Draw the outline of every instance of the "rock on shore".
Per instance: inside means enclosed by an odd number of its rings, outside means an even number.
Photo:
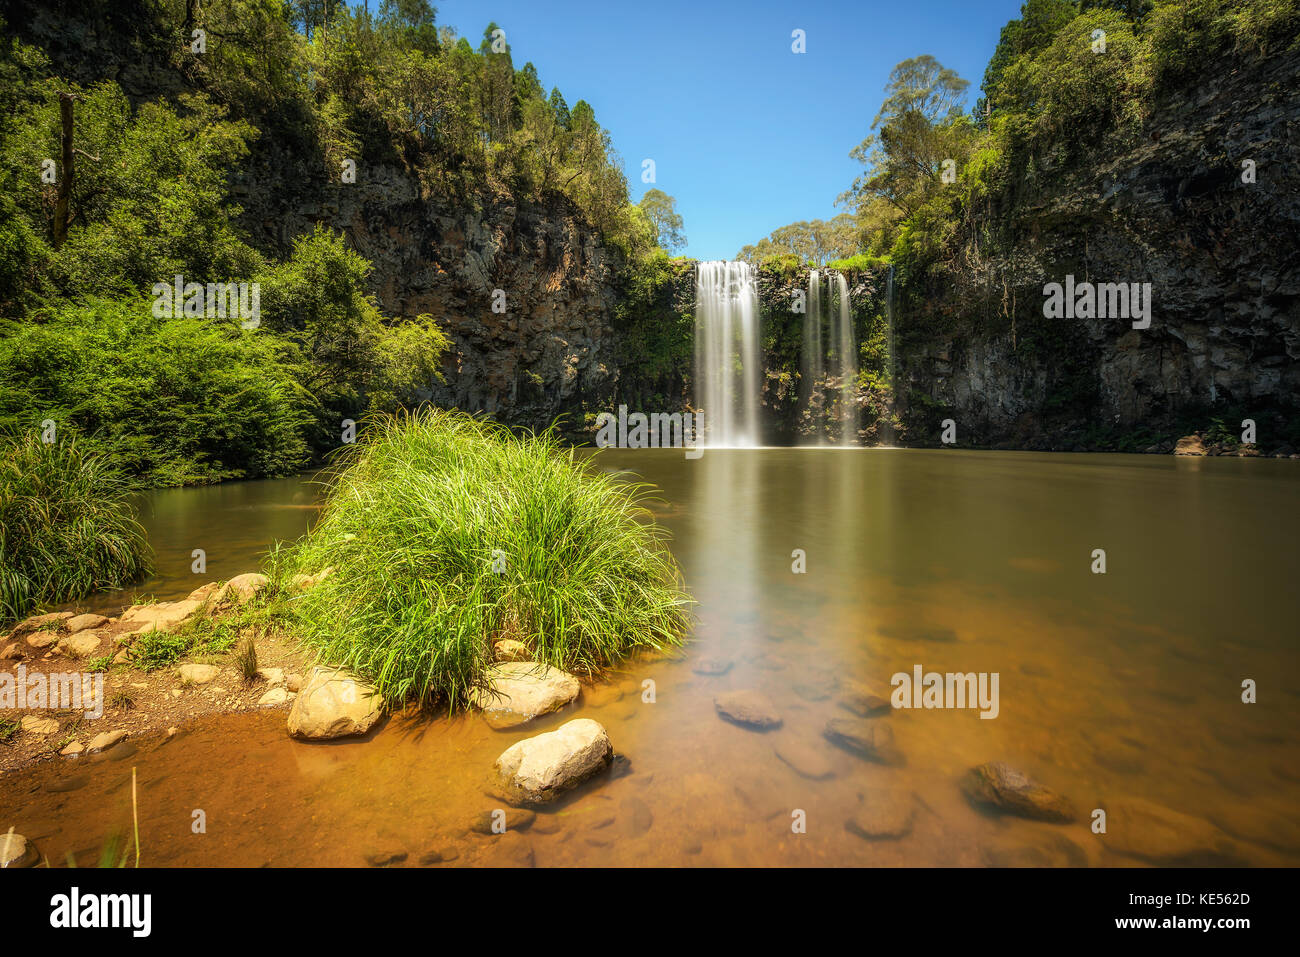
[[[490,726],[497,729],[513,728],[526,723],[541,715],[558,711],[578,697],[582,686],[576,677],[547,665],[530,661],[502,662],[490,673],[487,687],[473,689],[470,696],[470,703],[483,711],[484,716]]]
[[[319,740],[366,733],[380,718],[382,711],[382,700],[371,688],[343,670],[317,666],[308,676],[288,715],[288,731],[295,737]]]

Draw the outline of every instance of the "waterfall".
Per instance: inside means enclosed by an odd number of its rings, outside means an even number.
[[[858,359],[857,346],[854,338],[848,284],[843,274],[836,273],[839,307],[835,318],[838,331],[833,333],[836,339],[841,383],[840,421],[840,446],[848,446],[857,444],[858,414],[856,399],[858,371]]]
[[[759,443],[758,406],[762,367],[757,288],[754,275],[748,262],[700,262],[697,267],[695,333],[695,404],[706,415],[707,445],[713,447],[753,447]]]
[[[815,445],[825,444],[826,404],[822,383],[828,372],[839,379],[839,446],[856,445],[859,416],[855,400],[858,374],[858,359],[847,279],[837,271],[826,274],[826,295],[822,296],[822,273],[815,269],[809,272],[807,304],[803,333],[801,400],[816,426]]]
[[[817,385],[824,375],[825,348],[823,342],[823,323],[821,305],[819,270],[814,269],[809,273],[807,302],[803,333],[801,396],[805,408],[810,410],[816,421],[816,410],[813,403]],[[818,428],[816,445],[822,444],[822,431]]]

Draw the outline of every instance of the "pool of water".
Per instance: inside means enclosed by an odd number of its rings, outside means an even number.
[[[1300,862],[1300,754],[1296,643],[1300,470],[1287,461],[907,450],[769,449],[706,452],[698,461],[667,450],[600,452],[597,463],[657,484],[661,500],[654,508],[697,600],[698,625],[681,660],[633,661],[569,710],[521,731],[493,732],[480,719],[388,720],[366,739],[312,745],[287,738],[282,712],[203,719],[168,742],[136,742],[134,753],[39,765],[0,780],[0,819],[35,841],[52,862],[92,863],[106,834],[131,827],[131,768],[136,768],[143,863],[157,865],[363,865],[376,856],[415,866],[432,850],[453,864],[534,862],[539,865],[843,865],[1132,864],[1086,823],[1056,825],[988,814],[965,801],[957,782],[972,765],[1004,760],[1068,797],[1084,812],[1138,798],[1211,823],[1231,838],[1231,860],[1264,866]],[[154,493],[143,516],[159,558],[157,579],[143,586],[160,598],[178,597],[203,581],[251,570],[272,539],[297,537],[314,517],[314,489],[302,479]],[[494,758],[514,741],[578,716],[600,720],[624,761],[519,832],[500,838],[466,832],[472,814],[501,806],[483,787]],[[888,716],[903,764],[874,764],[829,744],[821,732],[854,681],[888,691],[891,674],[923,670],[999,674],[998,716],[984,721],[971,709],[898,710]],[[864,840],[845,826],[878,787],[916,795],[911,832],[894,839]],[[778,730],[756,733],[720,719],[713,698],[737,688],[765,692],[784,719]],[[777,755],[801,752],[830,776],[811,780]],[[705,657],[732,663],[720,677],[695,673]],[[207,549],[208,575],[190,573],[191,549]],[[1244,679],[1258,682],[1258,703],[1241,701]],[[1093,573],[1095,549],[1105,550],[1106,574]],[[194,811],[206,814],[206,833],[194,833]]]

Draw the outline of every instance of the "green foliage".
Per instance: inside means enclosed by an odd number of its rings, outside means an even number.
[[[888,261],[886,257],[867,252],[863,252],[844,258],[830,261],[825,265],[830,269],[843,272],[858,271],[876,271],[888,265]]]
[[[527,643],[535,660],[572,671],[593,672],[640,648],[661,649],[679,644],[686,625],[685,600],[675,565],[656,527],[644,521],[641,486],[625,485],[560,449],[554,435],[516,436],[501,427],[459,413],[425,410],[416,414],[370,419],[358,444],[340,461],[325,508],[312,533],[274,560],[277,581],[331,567],[335,570],[323,581],[287,603],[296,630],[326,661],[347,667],[375,685],[390,706],[407,701],[463,707],[472,688],[483,684],[495,639],[513,638]]]
[[[131,496],[132,487],[103,456],[89,452],[82,443],[67,435],[52,443],[43,442],[35,431],[4,436],[0,450],[0,620],[19,618],[38,605],[77,599],[99,589],[119,588],[145,577],[152,569],[144,532],[136,521]]]
[[[153,485],[177,485],[290,474],[304,466],[309,454],[304,438],[306,397],[285,358],[285,344],[275,336],[241,329],[237,320],[208,320],[196,317],[155,318],[147,301],[95,300],[83,305],[69,305],[44,315],[42,323],[7,322],[0,333],[0,428],[31,430],[48,417],[58,424],[59,434],[78,432],[88,447],[111,455],[123,468]]]
[[[336,436],[340,419],[371,411],[387,411],[418,401],[420,391],[443,379],[438,366],[450,341],[429,317],[388,326],[373,296],[366,291],[371,264],[346,246],[342,237],[319,225],[311,235],[295,240],[293,256],[286,262],[272,267],[260,276],[263,327],[290,343],[299,382],[314,400],[320,430]]]
[[[58,186],[37,176],[44,159],[60,157],[59,91],[68,86],[50,79],[38,85],[39,98],[21,114],[14,129],[0,145],[0,179],[10,186],[26,236],[39,237],[39,246],[24,237],[22,259],[43,262],[30,295],[36,299],[82,298],[92,291],[97,295],[134,295],[178,273],[197,281],[223,281],[253,272],[260,257],[237,236],[233,221],[240,210],[228,202],[224,170],[244,159],[254,131],[247,123],[226,121],[226,110],[197,95],[182,95],[176,109],[161,103],[147,103],[134,113],[120,88],[108,82],[86,91],[68,87],[78,97],[74,102],[74,145],[87,155],[76,154],[68,240],[57,250],[48,238]]]
[[[615,326],[619,329],[617,363],[621,371],[618,400],[635,407],[666,408],[677,404],[677,398],[664,395],[661,390],[681,381],[681,371],[691,367],[694,341],[694,314],[673,299],[675,291],[680,288],[682,270],[690,265],[671,258],[660,249],[642,259],[629,274],[615,306]]]
[[[646,191],[638,205],[649,220],[655,230],[657,245],[671,253],[678,251],[685,247],[687,240],[682,232],[683,222],[681,215],[677,213],[675,199],[657,188],[653,188]]]
[[[756,244],[743,247],[737,254],[737,258],[755,264],[776,258],[791,256],[800,264],[811,263],[816,266],[823,266],[833,259],[841,259],[854,253],[858,245],[858,226],[852,214],[842,213],[828,221],[821,220],[801,221],[778,228]]]

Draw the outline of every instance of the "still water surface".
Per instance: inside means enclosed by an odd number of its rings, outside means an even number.
[[[1300,861],[1300,738],[1296,626],[1300,609],[1300,469],[1288,461],[906,450],[771,449],[709,452],[692,461],[679,452],[606,450],[596,461],[658,485],[662,502],[654,507],[698,603],[698,629],[680,661],[633,662],[564,713],[517,732],[493,732],[480,719],[389,720],[366,740],[307,745],[286,737],[282,712],[200,720],[170,742],[138,742],[134,755],[40,765],[0,781],[0,817],[34,840],[51,861],[93,862],[106,833],[130,830],[130,767],[139,769],[142,859],[146,865],[365,865],[368,856],[404,855],[412,866],[433,849],[455,864],[535,862],[540,865],[842,865],[1133,864],[1084,824],[1061,826],[990,815],[968,805],[956,782],[973,764],[1006,760],[1088,810],[1136,797],[1214,824],[1229,837],[1230,856],[1204,862],[1291,866]],[[301,535],[314,516],[315,486],[295,479],[153,493],[144,513],[160,572],[141,590],[167,600],[205,581],[252,570],[270,542]],[[600,720],[627,763],[504,839],[465,832],[468,817],[499,805],[482,790],[491,763],[510,743],[578,716]],[[982,721],[974,710],[898,710],[887,717],[905,761],[899,768],[870,763],[824,741],[827,720],[851,715],[836,703],[855,681],[888,693],[890,676],[920,664],[926,671],[999,673],[999,715]],[[911,832],[897,839],[864,840],[844,826],[879,787],[916,794]],[[725,722],[714,712],[714,695],[734,688],[765,691],[782,714],[782,728],[762,734]],[[824,764],[829,777],[810,780],[776,755],[783,750]],[[693,671],[705,657],[733,663],[721,677]],[[192,548],[207,550],[208,575],[191,574]],[[1241,683],[1258,682],[1258,704],[1242,704]],[[207,834],[192,834],[192,810],[206,812]],[[1106,550],[1106,575],[1092,573],[1094,549]],[[88,604],[116,612],[122,593]],[[792,573],[795,549],[806,555],[806,573]],[[655,702],[641,700],[644,680],[655,682]],[[806,833],[791,832],[796,809],[806,820]]]

